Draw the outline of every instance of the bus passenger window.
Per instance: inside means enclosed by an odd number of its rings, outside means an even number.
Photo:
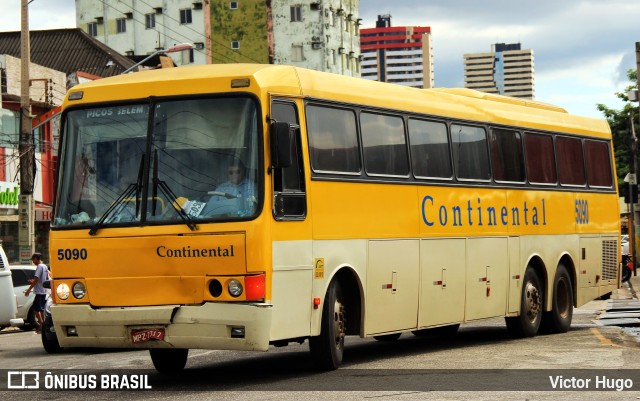
[[[312,169],[317,172],[324,172],[354,174],[359,174],[361,170],[356,123],[356,117],[353,111],[342,109],[310,105],[306,109],[307,128],[308,134]]]
[[[503,182],[517,182],[521,183],[525,181],[525,175],[522,146],[522,140],[520,132],[496,128],[492,128],[490,132],[490,145],[493,176],[496,181]]]
[[[553,138],[549,135],[545,135],[525,133],[525,152],[528,178],[530,183],[547,184],[557,184],[557,177],[553,142]]]
[[[406,177],[409,173],[409,166],[404,129],[404,124],[402,118],[397,117],[380,115],[371,113],[361,113],[360,116],[365,169],[368,174]]]
[[[413,171],[415,176],[421,178],[441,178],[450,179],[452,176],[452,168],[449,149],[449,143],[446,126],[444,123],[431,122],[411,119],[409,122],[409,134]]]
[[[562,156],[558,158],[558,173],[561,184],[566,185],[584,186],[586,183],[585,177],[583,153],[581,140],[576,138],[556,137],[556,154]]]
[[[609,143],[601,141],[585,140],[585,150],[587,165],[587,175],[589,185],[593,187],[602,187],[611,188],[613,184],[611,164],[611,159],[609,149]]]
[[[465,180],[489,180],[491,176],[487,146],[486,134],[484,128],[451,124],[451,131],[453,158],[457,178]]]

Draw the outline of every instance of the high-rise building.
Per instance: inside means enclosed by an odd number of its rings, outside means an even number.
[[[534,99],[534,53],[532,49],[521,50],[521,43],[510,44],[499,43],[492,45],[492,51],[487,53],[464,54],[465,87],[485,92],[521,98]]]
[[[166,49],[180,43],[191,43],[195,47],[191,50],[169,54],[176,65],[215,63],[267,63],[284,64],[353,76],[360,76],[359,0],[301,0],[294,2],[254,0],[120,0],[116,2],[106,2],[102,0],[76,0],[76,24],[89,34],[124,55],[140,60],[160,49]]]
[[[375,28],[366,28],[360,29],[360,46],[362,54],[361,71],[362,78],[420,88],[432,88],[434,84],[434,72],[432,54],[431,27],[409,26],[391,27],[391,15],[379,15]]]

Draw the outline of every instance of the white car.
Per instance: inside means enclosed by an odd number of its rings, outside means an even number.
[[[11,265],[10,268],[12,273],[13,287],[17,300],[17,319],[11,322],[11,326],[18,326],[23,330],[34,330],[37,326],[37,321],[33,307],[35,295],[32,290],[28,296],[23,295],[25,291],[30,285],[28,281],[29,280],[34,278],[36,266],[34,265]]]
[[[5,327],[8,327],[15,318],[17,313],[16,309],[16,297],[12,288],[12,273],[9,268],[9,264],[3,249],[0,245],[0,330]]]

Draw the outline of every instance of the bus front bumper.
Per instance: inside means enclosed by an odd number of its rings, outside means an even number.
[[[270,304],[205,303],[197,306],[166,305],[160,306],[92,308],[88,305],[52,305],[51,310],[58,341],[62,347],[136,348],[166,348],[244,350],[267,351],[269,342],[272,309]],[[159,329],[162,339],[153,338],[143,342],[135,342],[132,333],[148,329]]]

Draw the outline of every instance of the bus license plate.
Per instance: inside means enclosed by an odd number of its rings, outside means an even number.
[[[145,342],[151,340],[156,340],[160,341],[164,340],[165,332],[165,328],[150,328],[148,329],[133,329],[131,332],[132,341],[134,344],[139,343]]]

